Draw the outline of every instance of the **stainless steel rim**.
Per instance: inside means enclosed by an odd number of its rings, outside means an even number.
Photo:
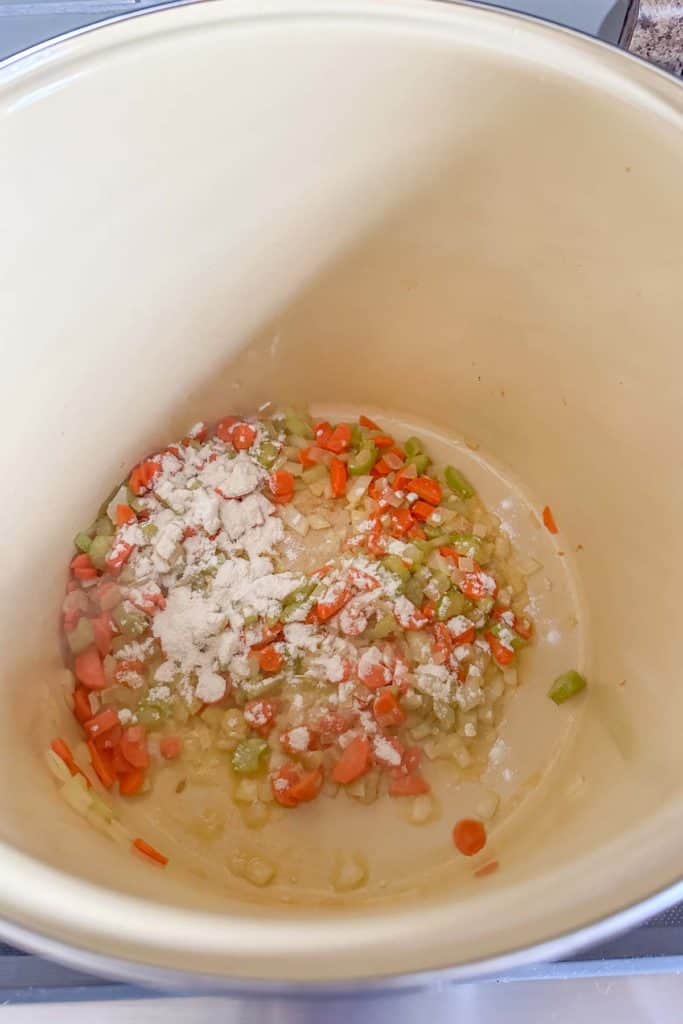
[[[462,982],[492,978],[532,962],[546,962],[560,959],[638,925],[648,918],[683,900],[683,881],[682,877],[638,902],[572,931],[566,932],[540,943],[486,959],[428,971],[380,976],[376,978],[350,978],[335,982],[296,982],[241,979],[170,969],[114,957],[71,945],[0,918],[0,935],[9,943],[69,966],[107,977],[167,990],[212,993],[258,998],[270,996],[339,997],[423,988],[433,983]],[[128,12],[67,32],[0,61],[0,74],[10,67],[30,62],[34,56],[95,31],[137,18],[150,16],[176,8],[210,4],[213,0],[170,0],[153,8]],[[620,52],[624,60],[648,69],[651,74],[677,83],[683,89],[683,82],[671,73],[653,65],[643,58],[584,33],[512,10],[490,7],[475,0],[424,0],[431,3],[469,7],[530,24],[542,24],[553,32],[587,40],[592,46]]]

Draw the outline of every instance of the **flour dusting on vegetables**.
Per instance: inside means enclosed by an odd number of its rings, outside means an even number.
[[[314,803],[322,815],[330,800],[341,797],[369,805],[377,801],[408,801],[413,824],[430,819],[438,812],[431,792],[430,765],[439,758],[480,776],[501,750],[497,730],[506,689],[518,685],[518,653],[534,636],[525,577],[517,567],[509,538],[457,466],[435,466],[419,438],[395,439],[368,418],[334,424],[291,411],[257,419],[224,418],[211,429],[198,422],[182,440],[141,461],[104,505],[91,526],[77,536],[62,613],[65,648],[73,680],[72,707],[88,752],[77,759],[63,739],[55,739],[47,758],[68,802],[88,819],[159,866],[168,859],[143,839],[127,833],[108,806],[102,788],[132,801],[153,789],[160,775],[184,760],[194,765],[203,755],[220,758],[225,785],[257,828],[273,813],[296,814],[301,805]],[[444,833],[462,854],[473,857],[487,844],[482,820],[444,821]],[[366,868],[356,859],[337,867],[333,884],[341,891],[363,885]],[[276,873],[273,865],[251,858],[238,871],[255,885],[267,885]],[[585,681],[573,671],[559,678],[550,696],[559,704],[582,689]]]

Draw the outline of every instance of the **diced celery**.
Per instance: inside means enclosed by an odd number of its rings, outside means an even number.
[[[434,584],[441,595],[446,594],[452,584],[449,577],[446,573],[439,569],[432,569],[432,579]]]
[[[360,476],[368,474],[372,469],[379,456],[379,452],[376,446],[370,441],[363,443],[359,451],[352,456],[348,464],[348,470],[350,475],[355,476]]]
[[[155,537],[158,532],[158,527],[153,523],[145,523],[142,527],[142,532],[145,539],[149,542]]]
[[[284,608],[294,605],[299,606],[306,601],[315,589],[317,584],[309,581],[297,587],[285,596],[282,603]]]
[[[106,559],[111,547],[111,538],[98,534],[93,540],[88,554],[93,565],[96,569],[103,570],[106,568]]]
[[[453,466],[447,466],[444,472],[444,478],[446,483],[451,490],[462,499],[468,499],[474,496],[475,492],[472,486],[463,474]]]
[[[94,525],[95,532],[98,536],[111,537],[114,533],[114,527],[110,519],[106,516],[101,516],[96,521]]]
[[[557,705],[565,702],[585,689],[587,685],[586,679],[581,674],[574,670],[569,670],[556,678],[549,690],[548,695]]]
[[[414,575],[409,578],[404,588],[404,594],[415,606],[419,607],[423,604],[424,598],[424,584],[418,576]]]
[[[358,424],[352,423],[354,424],[350,424],[351,434],[351,448],[356,449],[361,448],[366,439],[363,432]]]
[[[241,741],[234,750],[231,761],[233,770],[238,774],[249,775],[256,774],[265,767],[270,750],[267,742],[263,739],[253,737]]]
[[[386,570],[400,577],[405,583],[410,577],[411,573],[409,569],[398,555],[390,554],[381,559],[381,563]]]
[[[419,475],[425,473],[431,462],[429,456],[424,453],[417,453],[407,458],[407,464],[414,465]]]
[[[403,553],[405,558],[411,561],[415,567],[424,563],[426,556],[425,551],[413,543],[409,543],[405,548]]]
[[[77,549],[82,552],[87,553],[89,550],[93,539],[85,532],[79,532],[74,539],[74,544]]]
[[[288,434],[295,435],[308,439],[313,439],[314,435],[311,425],[301,416],[292,410],[285,412],[284,421],[284,426],[285,430]]]
[[[152,728],[164,722],[169,716],[171,712],[171,706],[166,702],[156,702],[145,699],[142,699],[136,709],[136,714],[139,722],[148,728]]]
[[[495,599],[490,596],[486,596],[476,601],[476,608],[487,615],[491,612],[495,604]]]
[[[482,544],[481,540],[473,535],[467,534],[452,534],[448,543],[450,546],[455,548],[460,555],[472,558],[477,561],[481,561],[482,549]]]
[[[410,458],[416,455],[423,453],[423,445],[421,440],[415,436],[411,436],[404,443],[403,447],[407,457]]]
[[[423,527],[426,537],[430,540],[439,540],[439,546],[443,544],[448,544],[448,536],[444,532],[444,528],[443,524],[431,524],[427,522]]]
[[[392,614],[387,614],[378,619],[374,626],[368,632],[369,639],[373,640],[381,640],[393,633],[397,628],[396,620]]]
[[[91,621],[89,619],[80,617],[74,629],[66,634],[68,644],[73,654],[77,655],[85,650],[94,643],[94,633]]]
[[[323,464],[320,463],[306,469],[302,473],[302,480],[308,485],[319,481],[323,481],[327,479],[328,475],[327,467]]]
[[[258,452],[257,457],[258,462],[265,468],[268,469],[272,468],[278,457],[279,453],[278,447],[270,441],[267,441],[262,443]]]
[[[447,592],[437,604],[436,616],[439,621],[445,621],[458,615],[463,614],[466,604],[464,596],[457,589],[453,588]]]
[[[512,647],[513,650],[518,650],[525,646],[525,640],[512,629],[503,622],[497,621],[488,629],[494,636],[505,645]],[[477,607],[481,607],[482,603],[480,600]]]
[[[127,610],[122,603],[112,611],[112,617],[120,633],[127,637],[138,637],[142,635],[148,627],[148,620],[144,613],[132,610]]]

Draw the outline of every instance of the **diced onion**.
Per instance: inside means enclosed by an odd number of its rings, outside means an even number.
[[[542,568],[542,563],[533,558],[529,558],[519,563],[519,570],[523,576],[532,576]]]
[[[53,775],[59,782],[66,783],[71,779],[71,772],[65,763],[52,749],[48,749],[45,754],[48,767]]]
[[[268,861],[259,857],[253,857],[247,861],[244,870],[244,877],[253,884],[260,887],[264,886],[270,883],[276,875],[275,867]]]
[[[306,536],[309,530],[309,524],[307,518],[303,515],[292,505],[283,505],[281,508],[281,514],[285,524],[295,530],[300,536]]]
[[[332,883],[335,889],[340,892],[351,891],[360,887],[367,880],[367,866],[365,861],[359,854],[343,855],[339,860],[332,875]]]
[[[355,505],[363,498],[372,479],[371,475],[364,475],[356,478],[348,489],[346,497],[350,505]]]
[[[394,452],[389,451],[384,453],[383,458],[384,460],[391,470],[397,470],[403,466],[403,459]]]
[[[314,513],[308,517],[309,524],[312,529],[317,530],[328,529],[331,524],[324,516]]]
[[[478,817],[484,820],[488,820],[492,818],[496,812],[499,802],[499,798],[498,794],[492,791],[485,791],[481,796],[475,808],[475,812]]]
[[[426,793],[413,797],[412,804],[410,810],[410,821],[414,824],[419,825],[427,823],[433,817],[435,809],[434,799],[431,794]]]

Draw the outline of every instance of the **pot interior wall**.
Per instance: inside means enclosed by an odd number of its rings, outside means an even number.
[[[194,953],[152,935],[162,909],[149,905],[150,932],[112,934],[113,902],[81,915],[62,905],[57,887],[43,904],[23,885],[0,897],[0,914],[76,942],[161,963],[255,975],[328,976],[433,966],[490,954],[548,937],[643,896],[677,876],[683,772],[678,648],[682,494],[680,472],[680,248],[683,226],[680,91],[650,71],[582,41],[482,11],[413,3],[320,5],[316,16],[289,15],[282,3],[251,19],[234,3],[224,2],[156,14],[66,43],[44,58],[0,71],[0,211],[0,319],[3,329],[0,471],[7,487],[0,513],[4,555],[0,594],[2,701],[0,863],[28,884],[37,863],[123,893],[185,908],[231,910],[233,919],[184,917],[200,930]],[[261,906],[239,906],[170,872],[151,872],[92,832],[59,804],[41,761],[46,686],[59,662],[56,625],[71,537],[100,498],[139,455],[183,433],[188,424],[275,398],[389,409],[473,440],[523,485],[539,505],[552,504],[582,590],[590,686],[579,737],[555,788],[509,838],[506,872],[448,903],[427,895],[422,912],[367,911],[362,942],[352,916],[329,926],[337,947],[318,948],[307,965],[274,938],[258,961],[239,951],[234,922],[278,917]],[[368,962],[366,944],[387,928],[387,949]]]

